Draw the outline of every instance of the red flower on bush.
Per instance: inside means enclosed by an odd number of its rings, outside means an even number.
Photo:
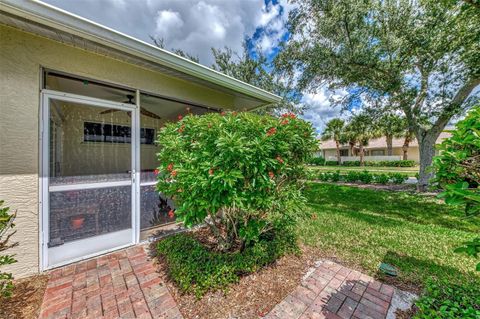
[[[183,116],[182,115],[178,115],[178,119],[179,121],[183,119]]]
[[[157,169],[155,169],[154,172],[155,175],[158,175],[159,174],[159,170]]]
[[[171,172],[171,176],[173,177],[177,176],[177,171],[176,170],[172,170]]]
[[[272,171],[268,171],[270,172],[268,173],[270,178],[272,179],[276,176],[275,175]]]
[[[283,164],[284,162],[284,160],[279,156],[277,156],[276,159],[279,163]]]
[[[281,123],[282,125],[286,125],[290,122],[289,121],[288,119],[284,119]]]
[[[174,210],[170,210],[168,213],[168,215],[170,218],[174,218],[175,215]]]
[[[185,128],[185,127],[183,124],[178,130],[179,133],[183,133],[183,132]]]
[[[268,136],[270,136],[276,133],[277,129],[274,127],[273,127],[269,129],[266,134]]]
[[[295,119],[296,117],[297,116],[293,113],[285,113],[280,116],[283,118],[288,118]]]
[[[171,172],[173,169],[174,164],[172,163],[170,163],[167,167],[167,171]]]
[[[223,110],[220,114],[223,116],[227,115],[226,114],[225,110],[224,112]]]
[[[211,167],[211,170],[210,168],[208,172],[209,174],[210,175],[214,175],[214,171]]]

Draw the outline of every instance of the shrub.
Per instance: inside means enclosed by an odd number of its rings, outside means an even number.
[[[413,318],[417,319],[444,318],[456,318],[473,319],[480,318],[480,286],[474,283],[472,284],[467,283],[463,285],[458,285],[452,284],[446,281],[435,281],[431,280],[427,282],[425,291],[421,298],[414,303],[419,308]]]
[[[408,178],[408,176],[404,174],[400,173],[390,173],[389,175],[391,179],[394,184],[401,184],[405,182]]]
[[[388,184],[390,180],[390,176],[389,178],[388,174],[380,173],[378,174],[373,174],[373,177],[374,183],[381,184]]]
[[[369,172],[365,170],[359,174],[359,179],[362,183],[369,184],[372,182],[373,178],[372,174]]]
[[[312,165],[316,165],[318,166],[323,165],[325,164],[325,160],[324,158],[320,156],[321,157],[312,157],[312,158],[308,160],[308,164]]]
[[[192,236],[185,233],[165,238],[158,243],[157,250],[164,257],[168,267],[168,273],[170,277],[178,286],[182,292],[193,292],[197,297],[201,297],[207,290],[225,289],[231,284],[237,282],[241,276],[254,272],[266,265],[271,263],[286,253],[298,251],[293,234],[287,231],[283,232],[278,232],[263,233],[258,242],[253,246],[247,247],[243,252],[221,253],[212,251],[205,247]]]
[[[343,178],[345,182],[348,182],[352,183],[357,182],[359,179],[359,172],[353,171],[349,171]]]
[[[283,222],[294,220],[294,215],[301,212],[305,200],[297,183],[304,175],[305,162],[312,156],[318,145],[311,124],[297,118],[292,114],[285,114],[279,118],[251,113],[212,113],[200,116],[188,115],[176,122],[166,124],[159,133],[158,142],[161,147],[158,157],[160,162],[157,189],[174,200],[177,208],[174,215],[188,227],[204,223],[208,225],[217,241],[218,249],[225,252],[234,247],[245,248],[258,241],[261,235],[272,228],[279,218]]]
[[[480,139],[479,135],[480,129],[480,105],[476,105],[470,110],[464,120],[458,122],[450,138],[444,140],[438,148],[440,152],[439,156],[434,157],[433,164],[435,175],[434,181],[445,190],[438,197],[445,198],[445,202],[450,205],[462,205],[465,209],[466,215],[470,217],[476,216],[480,216],[480,188],[479,184],[480,178]],[[465,243],[460,247],[456,251],[478,258],[480,251],[480,236],[470,241]],[[480,272],[480,262],[475,268]]]
[[[325,165],[328,166],[337,166],[339,165],[337,161],[325,161]]]
[[[9,213],[10,207],[4,207],[4,201],[0,201],[0,253],[16,245],[16,243],[12,244],[9,243],[10,238],[16,232],[11,230],[14,226],[14,220],[16,215]],[[13,278],[12,274],[0,271],[0,295],[5,297],[9,297],[13,289]],[[9,264],[11,264],[16,262],[13,255],[0,255],[0,267]]]
[[[338,170],[334,172],[330,172],[329,175],[328,180],[332,182],[336,182],[340,181],[341,177],[340,171],[339,172]]]

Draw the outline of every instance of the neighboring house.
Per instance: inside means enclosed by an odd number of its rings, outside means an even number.
[[[392,156],[388,156],[387,146],[385,137],[374,139],[372,139],[365,148],[365,161],[374,160],[399,160],[403,159],[403,152],[404,138],[393,138],[392,149],[393,152]],[[321,141],[319,154],[327,160],[337,161],[336,145],[335,141],[331,140],[326,141]],[[343,144],[340,148],[340,154],[342,158],[342,161],[354,160],[358,160],[358,148],[355,147],[352,152],[349,145]],[[408,152],[408,160],[413,160],[418,163],[419,161],[419,149],[417,140],[415,139],[409,143]],[[436,144],[440,144],[442,140],[451,136],[451,134],[447,132],[442,132],[437,140]]]
[[[1,87],[0,140],[0,198],[17,213],[16,226],[17,232],[12,239],[20,244],[11,251],[19,262],[4,268],[20,277],[138,243],[147,237],[149,229],[173,222],[168,213],[174,206],[171,200],[158,195],[155,190],[156,154],[158,147],[154,142],[159,129],[168,121],[175,121],[181,116],[226,110],[250,110],[278,102],[278,96],[151,45],[40,2],[20,0],[1,0],[0,5],[0,78]]]

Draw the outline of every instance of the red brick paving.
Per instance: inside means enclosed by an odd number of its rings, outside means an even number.
[[[143,246],[137,246],[93,259],[70,265],[49,272],[49,279],[42,304],[40,316],[41,319],[74,318],[152,318],[179,319],[183,318],[173,298],[157,273],[154,265],[147,255]]]
[[[387,315],[394,291],[393,287],[377,281],[370,277],[330,261],[322,261],[313,272],[303,279],[302,283],[270,312],[264,319],[322,319],[326,318],[337,319],[384,319]]]

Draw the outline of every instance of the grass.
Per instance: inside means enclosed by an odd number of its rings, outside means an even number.
[[[414,167],[354,167],[332,166],[310,166],[309,168],[314,170],[325,171],[333,171],[340,170],[341,173],[345,173],[351,171],[362,171],[366,170],[373,173],[381,173],[396,172],[405,173],[412,177],[414,177],[419,170],[418,166]]]
[[[459,283],[480,280],[479,274],[474,272],[476,262],[472,258],[452,252],[463,241],[470,240],[480,232],[480,220],[467,220],[462,212],[439,202],[434,198],[399,192],[390,192],[327,184],[309,183],[306,192],[312,211],[317,217],[301,221],[299,228],[300,239],[306,244],[315,247],[328,254],[332,254],[349,263],[361,266],[372,275],[376,274],[379,262],[386,262],[397,266],[400,271],[398,281],[409,285],[422,286],[429,277],[435,277]]]

